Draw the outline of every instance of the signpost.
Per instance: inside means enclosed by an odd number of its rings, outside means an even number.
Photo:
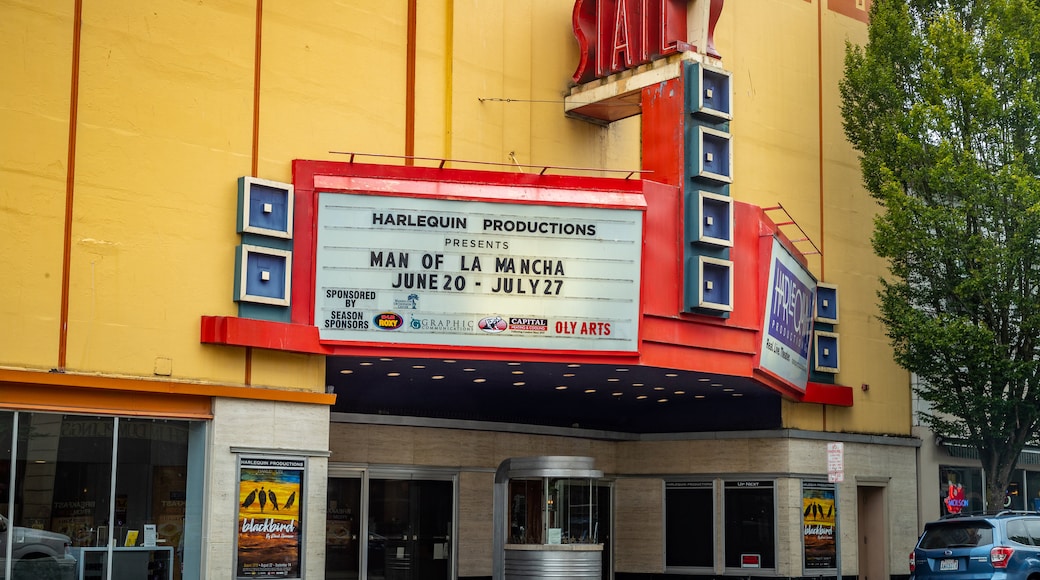
[[[844,482],[844,454],[843,443],[839,442],[829,442],[827,445],[827,459],[828,481],[832,483],[837,483]],[[834,492],[834,502],[835,510],[834,519],[836,542],[836,564],[837,576],[841,578],[840,531],[840,517],[839,486],[835,485]]]

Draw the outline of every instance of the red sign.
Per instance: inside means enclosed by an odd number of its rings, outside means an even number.
[[[579,43],[580,55],[579,65],[573,76],[575,82],[582,83],[613,74],[686,49],[687,35],[687,0],[576,0],[572,16],[574,33]]]

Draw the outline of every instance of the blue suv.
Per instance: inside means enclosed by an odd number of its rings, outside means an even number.
[[[978,579],[1035,580],[1040,579],[1040,513],[1004,511],[993,515],[956,515],[926,524],[923,533],[910,557],[911,580],[974,580]]]

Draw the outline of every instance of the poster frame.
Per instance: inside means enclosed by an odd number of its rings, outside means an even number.
[[[233,565],[234,577],[238,580],[274,579],[283,580],[293,580],[303,578],[306,564],[305,559],[306,534],[307,474],[309,470],[309,458],[305,456],[261,454],[243,454],[236,457],[236,492],[234,496],[234,560]],[[294,550],[290,549],[289,569],[282,573],[275,572],[243,575],[241,569],[243,550],[242,540],[248,533],[243,530],[244,525],[242,501],[243,483],[247,481],[244,477],[247,471],[280,471],[284,477],[290,472],[295,472],[299,479],[291,486],[297,494],[293,503],[295,514],[296,545]],[[288,498],[282,498],[283,505]]]
[[[801,506],[805,506],[808,501],[817,497],[819,493],[829,494],[830,506],[833,510],[833,519],[831,525],[831,539],[829,543],[832,551],[831,558],[829,565],[810,566],[808,560],[810,556],[806,536],[810,525],[818,525],[818,522],[810,524],[808,519],[811,515],[804,513],[808,508],[799,507],[803,514],[800,520],[801,529],[802,559],[803,576],[826,576],[835,574],[840,564],[840,543],[839,530],[840,510],[837,483],[818,480],[801,480]]]

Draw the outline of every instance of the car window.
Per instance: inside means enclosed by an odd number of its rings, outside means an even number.
[[[1006,529],[1007,535],[1009,540],[1020,544],[1033,545],[1034,542],[1027,528],[1026,520],[1017,519],[1019,520],[1011,520],[1007,522]]]
[[[927,527],[919,545],[923,549],[936,549],[960,547],[973,547],[993,543],[993,530],[985,522],[951,522]]]
[[[1040,546],[1040,518],[1031,518],[1025,520],[1026,529],[1032,539],[1032,544]]]

